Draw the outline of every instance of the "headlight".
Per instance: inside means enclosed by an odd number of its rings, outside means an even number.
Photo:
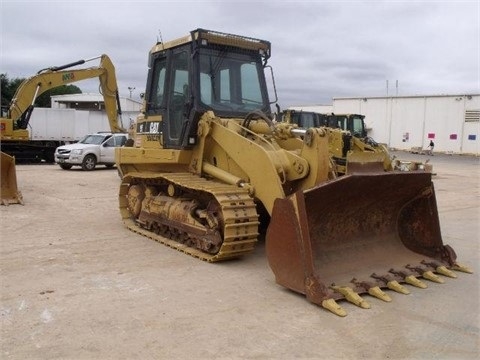
[[[83,152],[83,150],[81,149],[75,149],[71,151],[72,154],[77,155],[81,155]]]

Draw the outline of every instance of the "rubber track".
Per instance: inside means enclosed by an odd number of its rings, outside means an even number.
[[[208,262],[215,262],[239,257],[252,252],[257,241],[259,220],[254,201],[249,195],[247,191],[236,186],[205,179],[190,173],[137,173],[135,174],[127,174],[124,178],[120,187],[119,196],[120,211],[124,222],[128,229],[192,256]],[[224,240],[220,249],[217,254],[209,254],[197,249],[164,237],[141,227],[131,218],[126,199],[130,183],[135,178],[136,183],[147,183],[151,185],[161,181],[167,181],[190,191],[206,192],[212,195],[220,205],[223,213],[224,223]]]

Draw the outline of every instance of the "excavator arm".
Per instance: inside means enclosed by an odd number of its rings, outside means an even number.
[[[79,61],[61,66],[48,68],[41,70],[35,75],[25,80],[18,88],[12,100],[9,110],[7,119],[1,119],[6,121],[5,128],[5,132],[2,136],[12,135],[15,138],[13,131],[27,129],[30,117],[33,110],[35,101],[39,95],[53,88],[87,79],[98,77],[100,82],[100,90],[104,98],[105,107],[112,132],[125,132],[118,115],[121,115],[115,69],[110,59],[107,55],[103,54],[101,56]],[[64,70],[74,66],[98,59],[101,58],[99,66],[81,69]],[[8,130],[12,131],[11,135]],[[12,124],[8,124],[9,120]]]

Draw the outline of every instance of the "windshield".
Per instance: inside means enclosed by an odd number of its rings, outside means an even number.
[[[226,50],[222,50],[202,49],[199,57],[200,79],[200,102],[206,107],[215,111],[249,112],[253,110],[260,109],[264,110],[269,108],[268,98],[265,89],[266,89],[263,68],[259,60],[250,53],[227,52]]]
[[[308,113],[302,112],[298,113],[292,113],[293,123],[299,124],[298,125],[303,128],[307,128],[316,127],[317,125],[315,121],[316,117],[317,116],[313,113]]]
[[[100,145],[105,140],[106,136],[105,135],[101,135],[95,134],[93,135],[88,135],[79,141],[79,143],[85,144],[89,144]]]
[[[364,127],[363,118],[359,117],[354,117],[353,120],[353,127],[352,131],[355,136],[359,137],[366,136],[366,131],[365,133]]]

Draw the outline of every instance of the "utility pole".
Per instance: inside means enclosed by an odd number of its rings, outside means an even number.
[[[135,89],[135,87],[128,87],[128,89],[130,93],[130,98],[132,98],[132,93]]]

